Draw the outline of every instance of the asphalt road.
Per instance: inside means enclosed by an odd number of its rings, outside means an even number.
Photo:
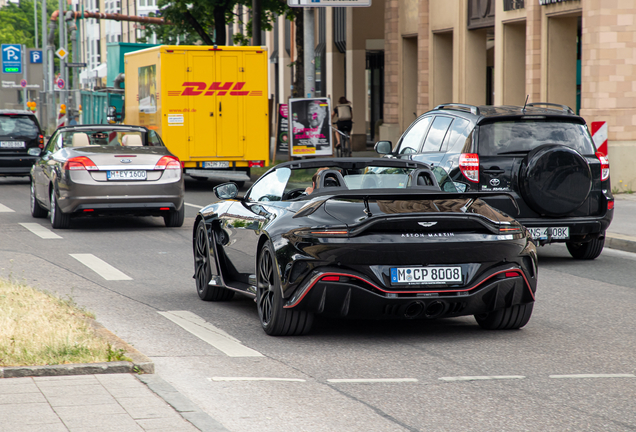
[[[303,337],[273,338],[261,331],[253,300],[240,296],[224,304],[199,301],[194,284],[191,239],[196,208],[213,201],[212,183],[187,182],[186,219],[183,228],[165,228],[161,218],[107,218],[75,220],[70,230],[55,230],[56,238],[42,238],[32,231],[34,222],[51,233],[49,221],[30,217],[28,180],[15,178],[0,178],[0,274],[67,297],[96,314],[98,321],[154,360],[159,375],[231,431],[636,431],[636,313],[636,254],[607,249],[593,262],[573,261],[562,244],[540,249],[540,277],[533,317],[525,328],[517,331],[488,332],[480,329],[471,317],[434,321],[353,321],[318,319],[311,334]]]

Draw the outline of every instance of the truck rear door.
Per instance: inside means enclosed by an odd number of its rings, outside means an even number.
[[[217,157],[217,129],[218,113],[216,107],[217,92],[213,90],[215,78],[216,57],[207,51],[194,51],[189,53],[188,64],[188,81],[198,85],[193,88],[192,95],[188,96],[190,109],[188,114],[190,119],[189,128],[189,138],[190,154],[192,158]]]
[[[245,84],[243,78],[243,53],[234,51],[217,51],[216,68],[216,82],[219,90],[215,92],[215,107],[218,111],[216,138],[217,142],[216,157],[242,157],[244,153],[244,134],[245,122],[249,122],[249,112],[246,119],[242,121],[244,98],[238,94]]]

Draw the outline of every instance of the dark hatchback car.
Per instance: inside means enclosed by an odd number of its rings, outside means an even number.
[[[420,161],[445,170],[459,192],[506,192],[514,195],[519,209],[509,200],[500,196],[484,199],[491,205],[509,214],[525,225],[539,244],[565,242],[570,253],[575,259],[593,259],[599,256],[604,246],[605,233],[613,217],[614,200],[611,190],[608,158],[597,153],[584,119],[577,115],[567,106],[544,103],[532,103],[525,106],[476,106],[460,104],[441,105],[419,117],[404,133],[394,147],[390,141],[381,141],[376,144],[376,152],[391,157]]]
[[[23,110],[0,110],[0,176],[28,176],[34,163],[38,158],[44,143],[44,137],[37,118],[32,112]]]

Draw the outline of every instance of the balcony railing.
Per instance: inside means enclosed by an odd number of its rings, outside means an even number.
[[[523,9],[525,8],[524,1],[525,0],[504,0],[504,11],[508,11],[512,10]]]

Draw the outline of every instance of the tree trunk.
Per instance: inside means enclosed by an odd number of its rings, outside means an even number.
[[[207,33],[192,14],[187,10],[184,15],[187,20],[201,38],[203,42],[207,45],[213,45],[213,42],[210,37]]]
[[[226,7],[216,6],[213,13],[216,33],[216,45],[227,45],[226,24]]]
[[[291,94],[295,97],[303,97],[304,93],[304,37],[303,35],[304,21],[303,17],[304,11],[302,7],[295,7],[294,10],[296,56],[294,75],[293,82],[294,88]]]

